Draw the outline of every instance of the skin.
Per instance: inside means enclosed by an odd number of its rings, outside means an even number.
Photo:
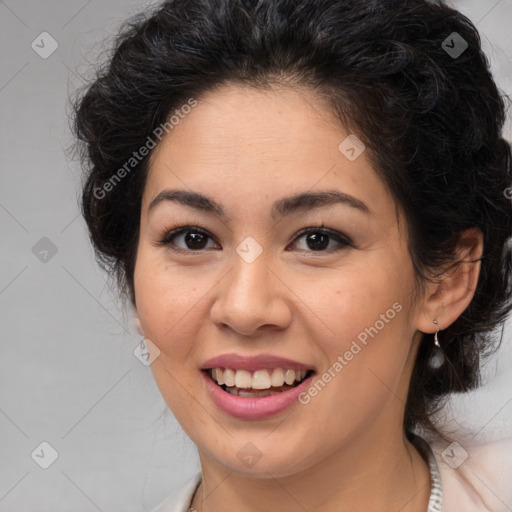
[[[312,91],[281,87],[266,91],[226,85],[199,98],[197,106],[166,136],[152,154],[141,210],[140,236],[134,277],[136,310],[144,336],[156,345],[161,353],[151,366],[158,387],[177,420],[198,448],[203,479],[191,505],[198,511],[281,511],[285,510],[346,511],[426,511],[430,489],[428,465],[402,434],[402,421],[413,361],[422,335],[444,329],[462,313],[474,295],[480,264],[463,263],[448,270],[418,291],[407,245],[406,221],[382,180],[370,165],[366,152],[350,162],[337,148],[349,133]],[[361,333],[397,302],[403,307],[307,406],[297,403],[284,412],[266,419],[250,421],[231,417],[218,409],[209,396],[198,369],[210,357],[233,352],[250,355],[268,353],[315,366],[321,376]],[[269,215],[273,201],[296,193],[335,189],[366,203],[369,214],[343,204],[311,208],[275,220]],[[162,201],[148,212],[151,201],[164,189],[182,189],[207,195],[223,205],[230,220],[171,201]],[[185,253],[174,252],[172,244],[158,245],[165,233],[180,226],[200,226],[208,235],[203,249],[192,251],[179,233],[172,242]],[[327,248],[318,250],[298,230],[322,225],[351,238],[353,246],[342,245],[331,237]],[[482,240],[479,232],[469,231],[461,239],[459,257],[473,260],[481,255]],[[256,239],[264,252],[250,265],[236,253],[236,248],[248,235]],[[262,458],[249,468],[236,455],[248,441],[257,447]]]

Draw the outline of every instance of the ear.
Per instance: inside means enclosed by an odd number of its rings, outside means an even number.
[[[134,324],[137,331],[143,338],[144,336],[144,335],[141,323],[137,312],[135,310],[134,317]]]
[[[461,315],[471,302],[475,292],[479,277],[483,250],[483,233],[477,228],[471,228],[461,233],[456,250],[454,262],[431,282],[426,283],[423,303],[418,320],[417,329],[422,332],[429,333],[444,329],[450,325]],[[434,324],[435,319],[438,323]]]

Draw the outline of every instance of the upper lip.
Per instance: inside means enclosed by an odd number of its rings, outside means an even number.
[[[314,370],[313,366],[294,361],[286,358],[274,356],[269,354],[262,354],[254,356],[244,355],[233,353],[231,354],[225,354],[214,357],[204,362],[201,368],[203,370],[220,367],[234,369],[240,369],[250,371],[255,371],[265,369],[280,368],[298,370]]]

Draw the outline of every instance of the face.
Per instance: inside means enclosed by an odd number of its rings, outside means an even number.
[[[140,235],[134,279],[137,310],[145,337],[161,351],[150,367],[166,403],[199,450],[201,460],[256,477],[290,475],[317,465],[359,437],[384,438],[399,429],[415,352],[419,307],[414,298],[414,273],[407,247],[406,224],[386,187],[371,166],[365,152],[350,151],[351,139],[338,148],[349,135],[314,94],[305,90],[276,89],[270,92],[226,85],[197,99],[197,104],[167,135],[153,153],[142,201]],[[222,387],[212,381],[211,373],[225,383]]]

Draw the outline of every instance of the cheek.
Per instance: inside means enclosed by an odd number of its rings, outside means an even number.
[[[410,306],[407,299],[410,295],[413,284],[412,276],[407,272],[406,261],[402,267],[401,276],[395,260],[394,265],[382,265],[372,268],[352,268],[350,272],[340,273],[313,295],[307,295],[315,299],[315,312],[320,318],[324,319],[329,331],[319,327],[316,333],[317,342],[327,357],[327,368],[330,368],[330,375],[325,375],[325,379],[336,381],[331,390],[338,389],[332,399],[337,401],[341,396],[346,404],[359,405],[375,399],[375,405],[389,393],[389,389],[396,389],[402,377],[407,358],[411,348],[409,338]]]
[[[388,271],[385,267],[368,269],[363,268],[337,272],[331,279],[325,278],[323,283],[314,290],[310,289],[307,293],[307,297],[313,300],[315,311],[320,318],[325,318],[333,338],[344,341],[355,339],[359,336],[360,341],[364,342],[369,330],[374,333],[374,326],[379,332],[389,331],[392,324],[396,324],[398,317],[403,316],[404,302],[405,297],[410,293],[405,273],[400,278],[393,272]]]
[[[180,417],[186,418],[190,412],[190,392],[184,391],[193,389],[197,375],[196,361],[191,355],[198,324],[198,315],[204,315],[204,302],[200,300],[204,295],[204,286],[198,288],[196,280],[187,272],[145,256],[142,252],[136,266],[134,278],[137,309],[144,332],[144,336],[157,346],[160,351],[159,355],[151,365],[153,376],[158,387],[169,408]],[[200,416],[200,412],[195,410],[195,416]]]
[[[338,374],[344,376],[338,381],[343,393],[350,389],[345,399],[356,404],[360,400],[389,394],[389,389],[396,389],[402,377],[407,358],[411,349],[409,336],[410,310],[409,298],[414,282],[404,265],[402,274],[398,276],[398,269],[389,273],[384,265],[381,270],[373,269],[369,271],[354,273],[343,282],[347,288],[337,287],[331,297],[331,326],[336,335],[326,349],[332,365],[337,360],[341,365],[337,366]]]
[[[142,254],[137,263],[134,276],[136,301],[138,313],[144,330],[144,336],[154,342],[163,353],[170,353],[174,351],[175,361],[188,350],[191,337],[187,334],[193,332],[198,327],[198,317],[205,314],[205,298],[213,283],[203,276],[199,278],[192,267],[178,269],[174,266],[148,258]]]

